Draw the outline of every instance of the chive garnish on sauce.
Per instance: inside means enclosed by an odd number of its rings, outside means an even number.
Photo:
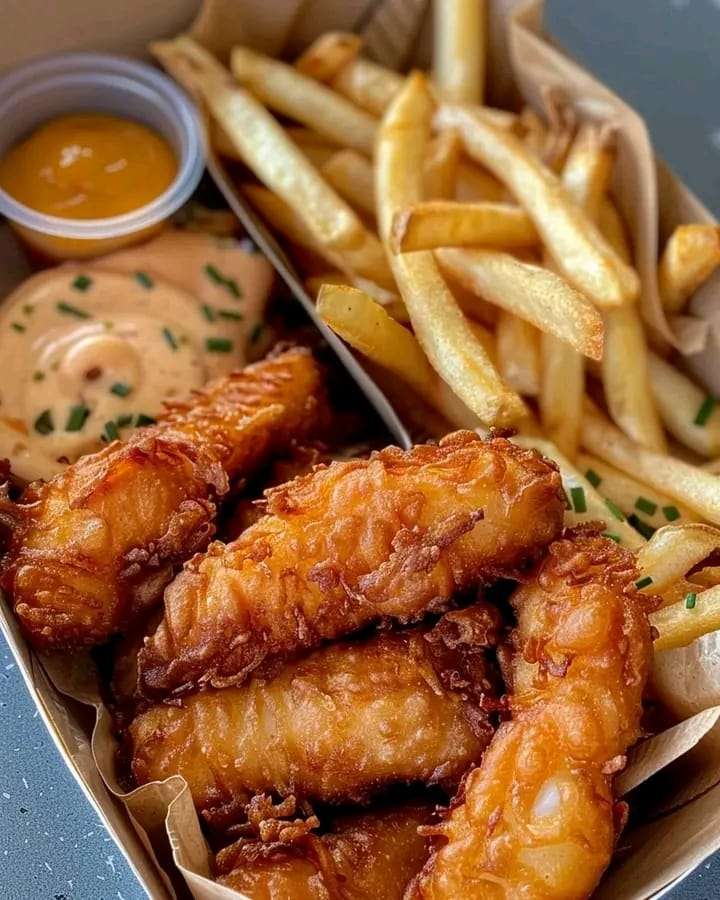
[[[169,328],[165,327],[162,329],[162,333],[166,341],[170,347],[173,351],[177,351],[179,346],[177,340],[172,332]]]
[[[71,406],[65,428],[66,432],[76,432],[82,429],[90,413],[89,408],[83,404]]]
[[[104,430],[104,435],[108,441],[116,440],[119,439],[119,433],[117,425],[114,421],[109,421],[105,423]]]
[[[651,576],[646,576],[635,582],[635,587],[638,589],[642,589],[652,584],[653,580]]]
[[[642,520],[636,514],[631,514],[628,519],[628,522],[648,541],[654,534],[656,530],[654,527]]]
[[[142,286],[147,289],[150,289],[154,287],[154,281],[147,273],[142,271],[135,272],[135,280]]]
[[[226,310],[222,309],[217,311],[217,315],[221,318],[229,320],[240,321],[243,319],[243,315],[233,310]]]
[[[46,409],[37,417],[34,423],[34,428],[39,434],[46,435],[52,433],[54,430],[54,424],[50,410]]]
[[[621,539],[617,533],[608,532],[604,532],[602,536],[611,540],[616,543],[620,543]]]
[[[138,413],[135,423],[136,427],[142,427],[152,425],[156,423],[156,419],[143,413]]]
[[[625,516],[619,508],[612,500],[608,498],[604,498],[605,505],[616,519],[620,521],[625,521]]]
[[[662,511],[667,521],[671,522],[676,520],[680,517],[680,513],[676,506],[672,505],[662,507]]]
[[[655,515],[658,507],[656,503],[640,495],[635,502],[635,508],[651,516]]]
[[[705,426],[714,410],[717,400],[715,397],[708,395],[703,401],[697,412],[693,421],[696,426]]]
[[[573,508],[576,513],[585,513],[587,510],[587,504],[584,490],[580,485],[575,487],[572,487],[570,491]]]
[[[219,353],[228,353],[232,351],[233,347],[233,343],[231,340],[224,338],[211,337],[206,339],[205,344],[206,349],[208,352]]]
[[[133,416],[132,414],[123,414],[117,417],[116,422],[119,428],[130,426],[132,422]]]
[[[214,310],[211,306],[207,305],[202,305],[202,312],[207,321],[212,322],[216,320],[216,314]]]
[[[92,284],[92,278],[86,275],[82,274],[76,277],[72,283],[72,287],[77,290],[83,292],[87,291]]]
[[[695,608],[697,596],[695,592],[690,592],[685,595],[684,604],[686,609],[691,609]]]
[[[56,305],[57,310],[63,314],[70,315],[83,319],[91,318],[91,314],[84,310],[64,301],[59,301]]]
[[[602,479],[594,469],[588,469],[585,474],[587,480],[593,487],[597,488],[601,483]]]
[[[17,322],[11,322],[11,326],[16,332],[21,333],[25,333],[26,329],[25,325]]]
[[[117,396],[122,397],[128,396],[131,392],[132,388],[127,384],[123,382],[115,382],[110,388],[110,392]]]
[[[261,323],[257,323],[252,330],[251,334],[249,339],[251,344],[255,344],[259,339],[264,329],[263,324]]]

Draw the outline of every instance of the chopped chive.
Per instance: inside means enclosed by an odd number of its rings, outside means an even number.
[[[147,289],[150,289],[154,287],[154,282],[152,278],[145,272],[141,271],[137,271],[134,276],[136,281],[142,286]]]
[[[610,499],[604,497],[604,501],[606,506],[616,519],[620,521],[625,521],[625,516],[616,504]]]
[[[110,388],[110,392],[120,397],[125,397],[131,393],[132,389],[129,385],[123,382],[115,382]]]
[[[72,283],[72,287],[79,291],[83,292],[87,290],[92,284],[92,278],[86,275],[82,274],[77,276]]]
[[[116,417],[116,423],[119,428],[125,427],[129,426],[132,422],[133,417],[132,414],[124,414]]]
[[[656,530],[654,527],[640,519],[637,515],[633,514],[629,516],[628,521],[640,534],[648,540],[652,537]]]
[[[204,270],[207,276],[215,283],[221,285],[225,284],[225,279],[214,265],[210,264],[205,264]]]
[[[38,370],[33,373],[33,380],[37,382],[42,381],[45,379],[45,373],[39,370]]]
[[[25,333],[26,329],[25,325],[22,324],[17,322],[13,322],[12,321],[11,326],[16,332],[21,333]]]
[[[208,352],[219,353],[228,353],[232,351],[233,347],[233,343],[230,339],[212,337],[206,339],[205,344],[206,349]]]
[[[71,406],[65,428],[66,432],[76,432],[82,429],[90,413],[90,409],[83,404]]]
[[[621,543],[621,536],[616,533],[608,532],[604,532],[603,536],[617,543]]]
[[[217,311],[217,315],[221,318],[229,320],[240,321],[244,318],[242,314],[237,312],[233,310],[226,310],[222,309]]]
[[[211,306],[207,305],[202,305],[202,312],[207,321],[211,322],[215,321],[216,317],[215,310]]]
[[[635,508],[651,516],[655,515],[658,507],[656,503],[640,495],[635,502]]]
[[[671,522],[676,520],[680,517],[680,513],[676,506],[672,505],[662,507],[662,511],[667,521]]]
[[[152,425],[156,423],[156,419],[143,413],[137,415],[135,423],[136,427],[142,427]]]
[[[214,283],[227,289],[231,295],[237,299],[242,299],[242,292],[235,279],[226,277],[212,264],[206,264],[204,268],[205,273]]]
[[[686,609],[691,609],[695,608],[697,596],[695,592],[690,592],[685,595],[684,604]]]
[[[575,512],[578,513],[584,513],[587,511],[587,507],[584,489],[580,486],[572,487],[570,491],[572,504]]]
[[[654,582],[651,576],[646,576],[635,582],[635,587],[638,589],[642,589],[649,586]]]
[[[251,344],[255,344],[259,339],[262,334],[264,327],[262,323],[257,323],[252,330],[249,339]]]
[[[32,315],[34,311],[34,305],[32,304],[24,304],[22,308],[23,313],[28,316]]]
[[[57,310],[63,314],[72,315],[78,318],[85,319],[92,317],[88,312],[64,301],[59,301],[56,305]]]
[[[179,346],[177,341],[174,335],[170,329],[166,327],[162,328],[162,333],[166,341],[170,347],[173,351],[177,351]]]
[[[717,400],[715,397],[708,395],[703,401],[697,412],[693,422],[696,425],[701,426],[705,426],[714,410]]]
[[[225,285],[231,295],[237,299],[240,299],[242,296],[242,292],[237,283],[235,279],[230,278],[225,280]]]
[[[46,409],[38,416],[34,423],[34,427],[37,432],[43,435],[51,434],[54,430],[54,424],[50,410]]]
[[[585,474],[587,480],[593,487],[597,488],[600,484],[602,480],[596,471],[592,469],[588,469]]]
[[[105,423],[104,430],[104,435],[108,441],[116,440],[119,439],[119,433],[117,425],[114,421],[109,421]]]

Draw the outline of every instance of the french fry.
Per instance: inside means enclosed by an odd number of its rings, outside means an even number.
[[[395,253],[446,247],[481,246],[503,249],[530,247],[537,245],[539,239],[531,220],[517,205],[483,202],[471,204],[444,200],[434,200],[418,204],[396,213],[391,230],[391,248]]]
[[[633,526],[645,537],[649,538],[653,531],[670,523],[684,524],[697,521],[698,517],[687,508],[674,502],[671,498],[598,458],[589,454],[580,452],[577,457],[577,465],[587,479],[592,482],[599,494],[611,501],[630,521]]]
[[[545,333],[541,335],[541,377],[539,397],[540,418],[544,432],[570,460],[574,460],[578,449],[580,422],[582,415],[582,391],[578,392],[575,387],[584,383],[584,357],[570,346],[557,338],[554,334]]]
[[[331,83],[333,89],[361,108],[375,116],[381,117],[399,91],[403,83],[403,77],[396,72],[359,56],[341,69]]]
[[[604,499],[581,473],[577,467],[567,459],[555,444],[543,437],[529,436],[515,436],[512,441],[522,446],[536,449],[545,456],[555,461],[559,468],[565,493],[568,499],[568,508],[565,514],[565,525],[568,527],[589,522],[604,522],[606,527],[606,535],[624,546],[634,549],[642,547],[645,543],[642,537],[623,519],[619,519],[608,507]]]
[[[499,315],[496,330],[497,367],[502,377],[507,384],[521,395],[534,397],[538,395],[540,384],[540,335],[536,328],[520,318],[502,310]]]
[[[338,272],[328,272],[318,275],[314,275],[305,279],[305,285],[310,296],[316,299],[321,288],[324,284],[345,286],[349,285],[362,291],[381,306],[393,319],[403,324],[409,324],[409,317],[404,304],[398,295],[381,287],[370,280],[357,276],[347,275],[340,271]]]
[[[487,171],[473,162],[466,161],[461,159],[458,165],[455,188],[455,199],[461,202],[489,201],[494,202],[508,202],[508,193],[503,184]]]
[[[540,157],[544,164],[553,172],[557,174],[564,170],[568,155],[576,130],[576,116],[572,106],[561,105],[554,113],[547,131],[545,143]]]
[[[438,0],[433,4],[434,21],[433,78],[441,96],[453,102],[481,103],[484,91],[486,44],[486,15],[485,0]]]
[[[522,139],[526,147],[538,158],[542,158],[546,145],[548,133],[546,125],[541,118],[531,106],[526,105],[522,110],[519,117],[519,125],[522,131]]]
[[[473,428],[479,424],[474,414],[443,386],[440,379],[430,365],[417,340],[411,332],[391,318],[383,308],[363,292],[348,286],[324,285],[317,296],[317,313],[336,333],[366,357],[401,378],[421,397],[426,399],[454,425]]]
[[[423,168],[424,194],[428,200],[445,200],[454,198],[461,147],[460,138],[453,131],[447,131],[438,135],[430,141]]]
[[[614,154],[609,146],[609,130],[591,122],[581,124],[573,141],[562,170],[562,183],[575,199],[582,198],[582,207],[593,222],[598,222],[601,203],[607,192],[612,171]]]
[[[709,556],[720,548],[720,530],[700,522],[681,525],[668,525],[658,530],[639,552],[637,562],[639,572],[644,577],[652,577],[652,585],[648,586],[648,592],[661,592],[674,582],[683,577]]]
[[[317,169],[321,169],[326,162],[339,151],[338,147],[313,131],[300,126],[286,128],[286,134],[290,138]]]
[[[518,316],[544,332],[552,334],[561,342],[565,342],[580,353],[599,360],[602,356],[603,344],[603,329],[601,316],[589,302],[558,275],[546,269],[520,261],[513,257],[496,251],[443,248],[436,251],[436,256],[443,270],[469,290],[486,300]]]
[[[321,174],[326,178],[333,188],[357,210],[368,215],[374,216],[375,212],[374,199],[374,175],[372,165],[366,157],[354,150],[340,150],[329,158],[321,167]]]
[[[584,448],[622,471],[634,476],[689,508],[701,517],[714,524],[720,524],[720,479],[698,467],[693,466],[669,456],[662,455],[644,448],[630,440],[618,429],[592,404],[586,401],[582,421],[581,440]]]
[[[408,310],[415,333],[432,366],[463,401],[486,424],[509,424],[523,417],[524,405],[518,395],[505,387],[480,343],[474,335],[442,276],[432,253],[427,250],[415,253],[392,256],[391,263],[396,282]],[[424,75],[416,72],[411,75],[383,118],[376,148],[376,203],[382,239],[388,247],[392,222],[395,212],[422,199],[422,165],[428,143],[433,103]]]
[[[610,197],[604,196],[600,202],[598,216],[598,225],[602,233],[621,259],[628,264],[632,262],[632,254],[629,240],[625,224],[615,204]]]
[[[720,566],[706,566],[699,570],[692,573],[689,577],[689,582],[708,588],[720,585]]]
[[[639,280],[635,271],[621,260],[586,214],[564,191],[553,173],[535,158],[515,135],[497,128],[469,108],[458,105],[442,104],[435,117],[435,126],[441,130],[452,128],[460,133],[466,152],[502,181],[531,217],[554,263],[569,282],[601,308],[616,307],[635,300],[639,292]]]
[[[680,313],[686,302],[699,286],[710,276],[720,263],[720,230],[716,225],[702,224],[679,225],[667,241],[661,257],[658,269],[658,281],[661,300],[667,313]]]
[[[298,58],[294,64],[296,69],[303,74],[318,81],[329,82],[344,67],[357,57],[363,41],[357,34],[346,32],[326,32],[318,37]]]
[[[266,106],[312,129],[343,147],[350,147],[368,155],[372,155],[376,131],[376,120],[366,112],[358,108],[327,86],[301,74],[293,67],[239,45],[233,49],[231,55],[231,69],[238,81],[247,88]]]
[[[681,601],[664,607],[650,614],[650,623],[659,632],[653,644],[655,652],[686,646],[701,637],[720,628],[720,587],[714,587],[696,594],[691,593],[685,602]]]
[[[714,399],[710,397],[687,376],[656,354],[649,354],[649,369],[651,388],[662,419],[669,432],[680,442],[697,453],[707,458],[720,455],[720,412]]]

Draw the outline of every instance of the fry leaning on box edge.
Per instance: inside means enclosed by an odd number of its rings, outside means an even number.
[[[149,45],[154,56],[191,96],[250,233],[273,233],[315,305],[313,314],[356,354],[414,439],[410,450],[389,446],[320,343],[277,296],[265,307],[270,279],[231,215],[204,208],[202,191],[159,235],[92,261],[61,236],[44,249],[75,262],[32,277],[7,300],[0,344],[15,353],[27,403],[2,419],[2,447],[11,460],[0,509],[5,545],[1,582],[12,613],[3,623],[33,691],[95,803],[152,895],[165,896],[184,880],[195,896],[449,897],[651,897],[720,844],[707,830],[718,766],[713,650],[720,625],[720,410],[681,356],[697,297],[710,292],[720,259],[720,231],[694,199],[681,195],[676,225],[655,245],[654,165],[642,124],[631,110],[588,79],[581,89],[601,98],[591,119],[575,84],[579,70],[533,32],[530,10],[507,13],[509,57],[490,70],[487,49],[500,4],[452,0],[433,4],[433,68],[401,74],[377,61],[377,24],[394,3],[381,4],[359,34],[327,30],[299,54],[271,57],[238,42],[209,5],[189,34]],[[497,95],[514,65],[550,91],[504,108]],[[65,693],[97,706],[94,745],[63,705]],[[57,123],[98,142],[90,112]],[[162,871],[158,824],[165,816],[175,867]],[[120,796],[150,843],[143,848],[107,792]],[[153,396],[138,374],[152,361],[162,395]],[[679,827],[705,835],[664,852]],[[2,184],[13,194],[12,169],[0,158]],[[36,255],[40,240],[14,223]],[[119,140],[121,124],[97,123]]]

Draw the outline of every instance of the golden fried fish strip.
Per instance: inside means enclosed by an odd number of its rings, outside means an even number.
[[[428,858],[427,840],[418,833],[418,827],[430,824],[433,818],[433,804],[417,803],[340,817],[331,823],[331,831],[321,836],[307,834],[289,843],[240,840],[219,852],[215,861],[219,882],[255,900],[401,900],[405,887]]]
[[[419,445],[407,452],[391,447],[364,459],[335,463],[267,493],[268,514],[229,545],[213,544],[204,557],[196,557],[165,593],[165,618],[140,655],[140,687],[147,698],[158,698],[208,684],[217,687],[240,682],[269,655],[285,655],[342,636],[384,618],[407,623],[447,606],[454,594],[516,569],[561,533],[564,502],[558,473],[553,464],[500,438],[485,441],[470,432],[458,432],[443,439],[439,445]]]
[[[391,783],[457,783],[469,765],[478,761],[494,730],[478,710],[487,695],[493,696],[492,666],[473,666],[479,692],[465,689],[464,696],[445,686],[452,670],[470,670],[470,666],[438,656],[436,648],[419,629],[407,633],[379,635],[363,642],[330,644],[299,661],[285,663],[270,680],[256,675],[243,686],[203,691],[182,699],[182,706],[160,704],[139,715],[129,728],[131,767],[137,785],[179,774],[186,778],[196,806],[216,828],[234,821],[254,794],[267,793],[301,800],[331,802],[362,801]],[[488,631],[483,631],[457,650],[469,660],[488,638]]]
[[[134,616],[158,600],[176,565],[205,547],[214,530],[215,500],[227,492],[230,482],[311,429],[321,411],[321,373],[308,351],[296,348],[220,379],[186,403],[173,405],[155,426],[135,432],[126,443],[117,442],[100,452],[82,458],[49,482],[32,484],[14,513],[17,518],[2,583],[13,597],[15,612],[28,638],[37,647],[48,649],[97,644],[128,624]]]
[[[408,900],[448,900],[456,898],[491,900],[578,900],[589,896],[609,862],[625,808],[613,801],[612,775],[624,766],[626,751],[640,735],[641,699],[651,660],[651,635],[644,598],[633,585],[637,575],[633,555],[610,541],[585,530],[554,543],[532,581],[516,590],[512,601],[519,619],[514,670],[513,720],[500,727],[480,766],[471,772],[446,822],[435,831],[448,841],[436,851],[407,895]]]

